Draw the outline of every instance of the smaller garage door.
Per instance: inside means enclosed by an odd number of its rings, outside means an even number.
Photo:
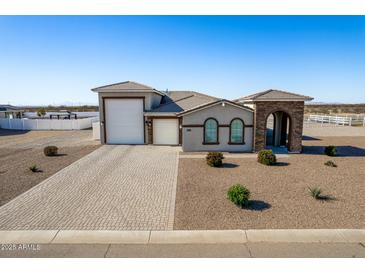
[[[153,119],[153,143],[155,144],[168,145],[178,145],[179,143],[179,124],[178,119]]]

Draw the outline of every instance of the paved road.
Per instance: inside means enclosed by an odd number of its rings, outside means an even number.
[[[177,174],[178,148],[163,146],[102,146],[102,147],[62,170],[0,208],[0,230],[47,230],[58,229],[95,230],[165,230],[172,229],[173,223]]]
[[[326,244],[322,243],[249,243],[247,244],[168,244],[163,245],[155,244],[150,244],[146,245],[140,244],[129,245],[85,244],[82,245],[78,244],[57,244],[26,246],[13,246],[14,250],[0,250],[0,257],[115,257],[134,258],[139,257],[146,258],[173,257],[191,258],[195,257],[226,258],[276,257],[287,258],[307,258],[320,257],[339,258],[343,257],[352,258],[358,257],[365,258],[365,245],[361,244],[331,243]],[[0,249],[7,249],[12,247],[5,245],[0,245]]]

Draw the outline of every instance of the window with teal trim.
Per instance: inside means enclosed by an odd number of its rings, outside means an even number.
[[[216,120],[214,119],[207,119],[204,125],[204,143],[217,143],[218,141],[218,124]]]
[[[230,126],[230,142],[233,143],[241,144],[244,143],[244,125],[242,120],[238,119],[233,119]]]

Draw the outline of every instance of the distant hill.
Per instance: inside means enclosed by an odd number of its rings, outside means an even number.
[[[329,104],[323,103],[320,103],[316,104],[306,104],[305,107],[305,113],[308,114],[344,114],[342,113],[351,114],[364,114],[365,112],[365,103],[357,104],[339,104],[335,103]]]

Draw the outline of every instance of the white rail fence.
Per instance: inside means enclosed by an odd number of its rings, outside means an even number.
[[[320,115],[309,115],[308,120],[308,121],[312,122],[333,124],[340,125],[346,125],[351,126],[353,118],[352,117],[338,116]],[[365,122],[365,118],[363,123],[364,124]]]
[[[98,121],[99,117],[88,118],[71,120],[37,119],[16,119],[0,118],[0,128],[6,129],[21,130],[80,130],[90,128],[92,128],[92,122]]]

